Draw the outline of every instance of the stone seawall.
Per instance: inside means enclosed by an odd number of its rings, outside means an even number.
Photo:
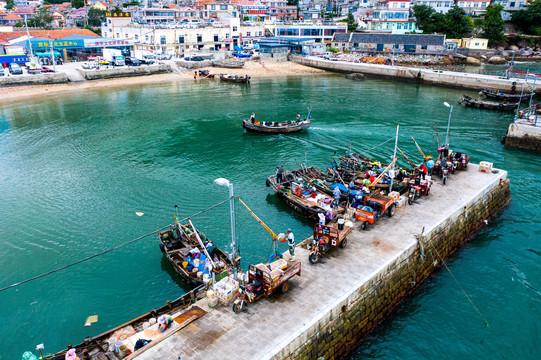
[[[0,78],[0,87],[7,86],[30,85],[41,85],[63,83],[68,83],[68,76],[64,73],[41,73],[43,74],[27,75],[19,75],[5,76]]]
[[[529,123],[523,123],[518,122],[510,124],[510,125],[504,142],[506,146],[514,147],[524,149],[537,151],[541,151],[541,123],[536,128]]]
[[[367,76],[425,84],[478,91],[486,88],[491,90],[511,92],[513,87],[522,89],[523,79],[504,79],[494,76],[469,73],[459,73],[447,71],[426,69],[418,67],[395,66],[372,64],[325,60],[320,58],[312,57],[291,56],[291,61],[304,65],[335,72],[350,73],[361,73]],[[533,87],[530,83],[526,83],[524,92],[531,92]],[[541,93],[541,89],[537,88],[534,92]]]
[[[171,67],[166,64],[159,64],[155,65],[132,67],[123,67],[103,69],[91,70],[77,69],[82,75],[86,80],[92,80],[112,78],[125,77],[140,76],[157,74],[166,73],[171,73],[172,71]]]
[[[449,256],[462,244],[467,241],[485,226],[485,220],[493,219],[510,201],[509,179],[502,179],[493,184],[462,208],[458,209],[448,218],[430,229],[420,229],[417,239],[409,248],[373,273],[357,290],[339,299],[322,313],[321,317],[310,325],[296,340],[284,345],[282,350],[275,354],[271,359],[317,359],[322,358],[326,360],[338,359],[343,357],[354,349],[367,333],[380,323],[390,312],[441,264],[441,260]]]

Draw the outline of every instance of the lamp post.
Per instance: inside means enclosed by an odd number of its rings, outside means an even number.
[[[453,107],[453,105],[451,105],[446,102],[444,102],[444,105],[450,108],[449,115],[448,124],[447,128],[446,137],[445,141],[444,146],[448,146],[449,144],[449,136],[450,124]]]
[[[213,182],[220,186],[224,186],[228,187],[229,191],[230,208],[231,228],[232,244],[231,242],[232,258],[232,262],[235,262],[236,256],[236,240],[235,217],[235,208],[234,199],[233,184],[228,180],[224,178],[217,178]],[[237,269],[236,264],[233,264],[234,278],[237,281]]]

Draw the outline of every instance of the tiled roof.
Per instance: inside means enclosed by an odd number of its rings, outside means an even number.
[[[351,33],[335,33],[334,36],[333,41],[342,42],[348,42],[350,37]]]
[[[373,33],[353,33],[349,41],[353,43],[376,44],[424,45],[439,45],[443,46],[445,41],[445,35],[433,35],[411,34],[395,34]],[[349,37],[350,34],[335,34],[334,41],[348,41],[345,36]]]
[[[85,35],[93,37],[100,37],[95,33],[86,29],[65,29],[63,30],[29,30],[30,36],[45,38],[50,38],[54,40],[66,37],[72,35]],[[27,35],[26,31],[16,31],[12,32],[0,33],[0,38],[6,40],[13,39],[18,37]]]
[[[4,17],[4,20],[22,20],[23,18],[17,15],[12,13],[13,14],[10,14]]]

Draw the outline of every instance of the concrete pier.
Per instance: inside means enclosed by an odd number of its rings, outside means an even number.
[[[112,78],[125,77],[139,76],[156,74],[167,73],[173,72],[169,64],[155,64],[153,65],[149,65],[134,67],[122,66],[124,67],[114,67],[110,68],[89,70],[81,69],[77,69],[86,80],[92,80]]]
[[[541,115],[532,115],[539,119],[532,118],[532,121],[526,120],[518,120],[510,125],[505,139],[505,145],[529,150],[541,151]]]
[[[213,309],[206,306],[206,299],[197,303],[207,314],[174,333],[136,357],[139,360],[164,359],[227,359],[337,359],[343,357],[405,297],[409,294],[441,264],[440,256],[445,259],[460,245],[480,230],[510,202],[509,182],[506,171],[500,170],[496,173],[480,173],[477,165],[470,164],[467,170],[451,175],[447,184],[443,186],[440,178],[435,178],[430,197],[417,200],[414,204],[398,208],[394,217],[390,218],[386,215],[367,231],[360,230],[356,222],[354,231],[348,236],[348,246],[344,249],[335,249],[318,264],[312,265],[308,262],[308,250],[297,246],[296,256],[302,263],[302,276],[290,279],[290,290],[285,294],[277,294],[248,305],[242,314],[234,314],[230,306]]]
[[[491,90],[511,92],[514,85],[516,89],[522,89],[525,79],[504,79],[494,76],[469,73],[459,73],[448,71],[426,69],[422,67],[416,67],[394,66],[363,63],[357,63],[327,60],[317,57],[311,57],[291,56],[291,60],[300,64],[330,71],[348,73],[361,73],[367,76],[440,86],[480,91],[485,88]],[[533,87],[531,83],[526,83],[524,90],[527,93],[531,92]],[[539,93],[541,89],[533,89]]]

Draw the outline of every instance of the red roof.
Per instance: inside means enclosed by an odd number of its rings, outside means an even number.
[[[17,15],[12,13],[13,14],[10,14],[4,17],[4,20],[23,20],[23,18]]]
[[[0,44],[9,44],[9,42],[5,40],[0,38]]]
[[[6,15],[6,13],[0,10],[0,15]]]
[[[82,35],[98,37],[100,36],[95,33],[86,29],[66,29],[62,30],[29,30],[30,36],[42,38],[46,38],[57,39],[72,35]],[[8,40],[22,36],[28,35],[26,31],[14,31],[12,32],[0,32],[0,39]]]

